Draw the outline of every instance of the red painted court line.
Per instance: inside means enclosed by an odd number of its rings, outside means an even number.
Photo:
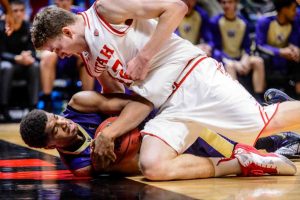
[[[90,179],[90,177],[77,177],[72,174],[69,170],[51,170],[49,171],[34,171],[14,172],[0,172],[0,181],[1,179],[4,180],[83,180]]]
[[[51,166],[49,167],[55,166],[55,165],[46,161],[45,161],[38,159],[16,159],[12,160],[0,160],[0,167],[32,167],[47,166]]]

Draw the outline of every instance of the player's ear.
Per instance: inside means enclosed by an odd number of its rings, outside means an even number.
[[[73,37],[73,33],[71,29],[69,28],[71,27],[66,27],[68,26],[64,27],[63,26],[62,31],[63,35],[68,36],[66,37],[72,38]]]

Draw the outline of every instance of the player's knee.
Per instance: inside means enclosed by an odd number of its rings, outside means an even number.
[[[2,61],[1,64],[1,65],[0,69],[5,70],[9,70],[13,69],[13,64],[10,62],[6,61]]]
[[[228,72],[232,72],[235,71],[235,67],[233,63],[227,63],[225,67]]]
[[[253,56],[251,62],[251,63],[254,67],[255,68],[264,68],[264,62],[262,58],[257,56]]]
[[[166,174],[163,169],[161,162],[161,161],[153,159],[151,159],[143,158],[142,160],[141,158],[139,163],[140,169],[146,179],[153,180],[163,180],[165,179],[164,176]]]

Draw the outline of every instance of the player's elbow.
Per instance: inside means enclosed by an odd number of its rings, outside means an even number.
[[[70,171],[72,172],[74,176],[79,177],[91,177],[92,175],[92,168],[89,166],[81,169],[75,170]]]
[[[188,7],[187,5],[184,1],[180,0],[176,0],[178,1],[174,1],[173,5],[173,9],[175,8],[176,10],[184,15],[188,12]],[[173,11],[174,13],[174,10]]]
[[[91,96],[93,92],[89,91],[81,91],[76,93],[75,93],[70,100],[68,104],[73,107],[76,106],[80,106],[86,101],[90,99],[90,94]]]

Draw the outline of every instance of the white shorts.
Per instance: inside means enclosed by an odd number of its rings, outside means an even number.
[[[156,117],[147,122],[142,131],[143,135],[151,135],[159,138],[176,150],[179,154],[185,151],[196,139],[199,135],[208,129],[221,134],[229,138],[234,135],[246,135],[251,138],[253,144],[259,135],[272,118],[278,108],[278,104],[265,107],[260,106],[257,102],[238,82],[233,80],[225,71],[223,65],[210,58],[199,57],[192,61],[175,84],[175,91],[161,107]]]

